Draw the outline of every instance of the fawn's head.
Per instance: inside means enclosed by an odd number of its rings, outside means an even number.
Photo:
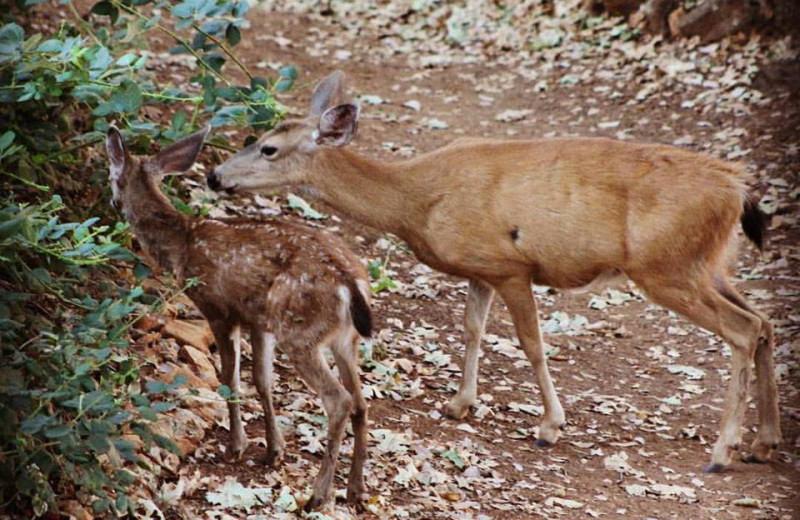
[[[336,71],[321,81],[313,92],[309,116],[303,119],[287,119],[259,138],[256,142],[240,151],[207,175],[209,188],[231,192],[239,190],[252,191],[268,189],[288,185],[305,184],[308,170],[315,156],[326,147],[336,148],[347,145],[356,134],[360,107],[353,102],[342,102],[344,95],[344,73]]]
[[[209,129],[205,128],[169,146],[153,157],[136,157],[131,155],[119,130],[112,124],[107,134],[106,144],[109,161],[109,177],[112,191],[111,206],[126,215],[132,204],[143,202],[142,198],[148,195],[143,191],[156,184],[164,174],[184,172],[193,165],[202,146]]]

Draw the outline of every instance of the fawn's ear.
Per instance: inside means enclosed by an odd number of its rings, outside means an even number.
[[[341,70],[337,70],[326,77],[318,83],[312,95],[310,117],[319,117],[328,109],[338,103],[342,102],[344,94],[344,74]]]
[[[173,144],[159,152],[150,162],[154,173],[159,174],[165,174],[183,172],[189,169],[194,163],[203,145],[204,141],[211,128],[207,126],[205,128]]]
[[[120,132],[116,127],[111,125],[107,133],[106,144],[110,167],[110,175],[112,179],[117,179],[121,176],[124,169],[130,160],[126,145]]]
[[[351,103],[344,103],[333,107],[324,112],[320,118],[317,131],[316,144],[333,147],[340,147],[346,145],[353,139],[357,132],[360,108],[357,104]]]

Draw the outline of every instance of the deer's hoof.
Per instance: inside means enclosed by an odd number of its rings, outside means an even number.
[[[445,410],[446,415],[452,419],[459,420],[464,418],[468,415],[473,404],[459,399],[457,396],[446,405]]]
[[[324,503],[324,499],[317,495],[312,495],[303,507],[303,509],[307,514],[315,510],[320,508]]]
[[[553,443],[544,439],[536,439],[535,444],[537,447],[542,448],[549,448],[553,446]]]
[[[704,468],[704,473],[709,474],[720,473],[724,470],[726,466],[718,463],[711,463]]]
[[[743,455],[741,458],[742,462],[750,464],[755,463],[763,463],[767,461],[763,460],[762,460],[757,456],[753,453],[749,453],[751,454]]]
[[[764,437],[758,436],[751,445],[750,453],[742,459],[744,462],[753,463],[761,463],[769,461],[772,457],[774,451],[778,449],[780,438],[773,435],[764,435]]]

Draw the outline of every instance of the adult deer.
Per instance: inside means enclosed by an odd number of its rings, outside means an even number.
[[[367,406],[362,396],[357,363],[357,339],[370,336],[372,325],[367,274],[359,259],[338,238],[302,225],[274,220],[265,222],[245,219],[191,219],[175,210],[158,186],[161,175],[185,171],[194,164],[208,130],[194,134],[160,152],[155,158],[131,157],[118,129],[111,127],[107,139],[113,205],[125,216],[142,245],[161,266],[174,272],[179,284],[192,277],[200,282],[186,291],[210,324],[220,353],[223,382],[237,394],[240,380],[240,338],[242,326],[249,331],[253,349],[254,379],[264,407],[267,443],[267,463],[273,467],[280,462],[285,444],[276,421],[271,390],[275,347],[288,354],[299,375],[319,394],[330,423],[326,451],[306,509],[312,510],[327,501],[347,419],[350,415],[355,436],[354,453],[347,489],[348,501],[358,504],[364,491],[363,464],[367,454]],[[243,456],[247,443],[238,402],[228,401],[231,438],[224,455],[229,462]],[[333,375],[320,349],[329,345],[342,381]]]
[[[759,429],[749,460],[765,461],[781,440],[773,359],[773,328],[766,316],[749,305],[727,280],[727,260],[733,249],[734,227],[740,220],[748,237],[761,247],[766,226],[765,216],[746,194],[739,168],[725,162],[667,146],[629,143],[605,139],[570,138],[518,141],[461,138],[448,146],[411,159],[388,163],[370,160],[344,148],[356,134],[360,107],[343,99],[343,73],[336,71],[321,82],[313,93],[309,117],[285,121],[212,171],[207,178],[210,188],[232,191],[266,190],[285,185],[311,185],[327,203],[363,222],[403,238],[421,261],[438,270],[470,279],[465,321],[466,353],[460,389],[448,405],[449,415],[460,419],[476,401],[479,345],[493,294],[498,293],[509,309],[525,354],[533,366],[545,409],[536,444],[548,446],[556,441],[566,420],[547,367],[530,282],[560,288],[576,288],[610,275],[623,275],[634,281],[649,298],[724,338],[732,348],[732,372],[718,439],[707,471],[714,472],[728,465],[740,442],[752,362],[755,358],[758,387]]]

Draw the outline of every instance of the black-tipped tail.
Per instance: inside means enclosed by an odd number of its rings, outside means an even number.
[[[358,288],[353,284],[351,287],[351,297],[350,312],[354,327],[361,336],[365,338],[371,337],[373,328],[373,324],[371,308]]]
[[[741,223],[745,234],[756,246],[759,250],[763,250],[764,243],[767,231],[768,216],[758,207],[758,198],[752,195],[748,195],[745,200],[743,213],[741,217]]]

